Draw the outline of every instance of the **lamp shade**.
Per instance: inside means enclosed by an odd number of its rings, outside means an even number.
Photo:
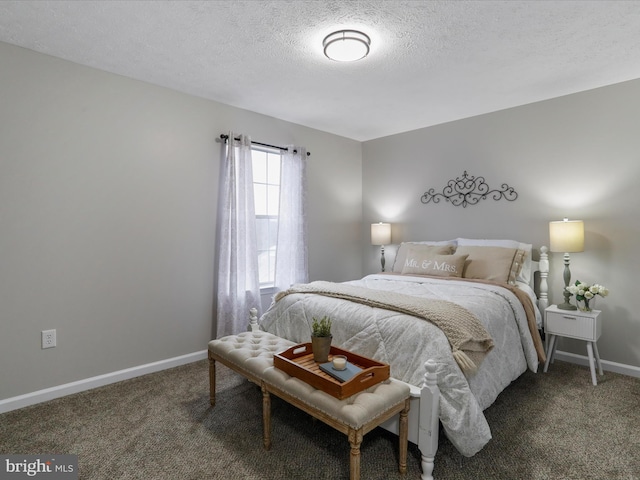
[[[565,219],[562,221],[553,221],[549,223],[550,245],[551,252],[563,252],[568,253],[584,251],[584,222],[580,220],[571,220]]]
[[[371,225],[371,245],[387,245],[391,243],[391,224],[385,223],[379,222],[381,223],[375,223]]]

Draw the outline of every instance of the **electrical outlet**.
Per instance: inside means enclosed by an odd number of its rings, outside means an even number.
[[[41,332],[42,349],[44,349],[56,347],[56,329],[50,330],[45,330]]]

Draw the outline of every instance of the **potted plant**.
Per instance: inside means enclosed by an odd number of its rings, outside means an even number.
[[[313,317],[311,338],[312,342],[312,349],[314,357],[314,361],[322,363],[327,362],[330,351],[332,338],[331,329],[332,320],[328,317],[324,316],[319,320]]]

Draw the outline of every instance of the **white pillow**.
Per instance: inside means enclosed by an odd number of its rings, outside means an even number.
[[[532,273],[532,244],[528,244],[513,240],[503,239],[475,239],[457,238],[456,242],[458,246],[491,246],[511,248],[522,250],[526,252],[523,268],[517,277],[516,281],[530,285]]]

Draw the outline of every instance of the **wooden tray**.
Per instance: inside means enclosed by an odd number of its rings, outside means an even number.
[[[390,374],[390,369],[389,365],[374,360],[331,345],[329,360],[330,362],[334,355],[345,355],[348,361],[362,369],[362,371],[346,382],[340,382],[318,368],[320,363],[314,361],[310,342],[294,346],[280,353],[274,355],[274,366],[299,379],[339,399],[344,399],[389,378]]]

